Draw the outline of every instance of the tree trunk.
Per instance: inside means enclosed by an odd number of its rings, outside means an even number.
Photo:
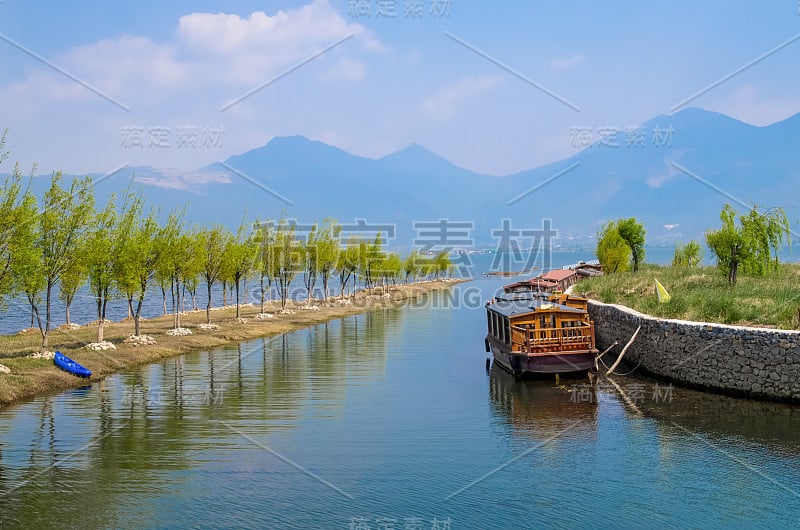
[[[223,280],[222,284],[223,304],[223,308],[227,306],[227,282]]]
[[[162,293],[163,309],[163,314],[167,316],[167,310],[166,293],[164,288],[162,284],[161,289]]]
[[[237,278],[235,278],[235,290],[236,312],[236,319],[240,318],[240,311],[239,294],[240,280],[237,276]]]
[[[264,287],[264,277],[265,276],[261,275],[260,280],[260,286],[261,290],[260,297],[260,311],[263,315],[264,311],[265,296]]]
[[[66,302],[65,300],[65,320],[67,325],[71,324],[70,312],[71,300],[67,300]],[[33,312],[32,314],[32,319],[33,317]]]
[[[135,330],[135,335],[140,337],[140,321],[141,313],[143,305],[144,293],[139,298],[134,318]]]
[[[104,322],[101,318],[98,325],[97,342],[103,342],[104,338]]]
[[[210,316],[210,312],[212,301],[212,284],[211,282],[207,282],[207,296],[208,294],[206,312],[207,319],[207,323],[210,324],[211,322]]]
[[[128,311],[127,318],[131,318],[133,315],[133,296],[131,293],[128,297]]]

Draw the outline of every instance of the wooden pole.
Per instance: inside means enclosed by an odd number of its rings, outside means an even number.
[[[642,326],[639,326],[621,352],[617,359],[612,365],[606,373],[606,376],[613,373],[614,369],[618,366],[627,350],[633,342],[637,336]]]

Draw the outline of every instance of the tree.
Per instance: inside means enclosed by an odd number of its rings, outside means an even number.
[[[86,240],[86,260],[90,289],[95,299],[97,309],[98,325],[97,342],[103,342],[103,337],[106,309],[114,276],[114,238],[118,222],[114,195],[112,194],[104,210],[96,214]]]
[[[446,274],[451,268],[451,263],[450,256],[448,251],[440,251],[434,258],[434,265],[435,277],[438,278],[442,275],[446,275]]]
[[[303,248],[304,252],[303,259],[304,259],[303,278],[307,293],[307,304],[310,305],[314,287],[317,281],[319,260],[317,243],[318,235],[318,231],[316,221],[312,226],[306,239],[306,242]]]
[[[420,258],[418,250],[414,249],[410,253],[403,262],[402,268],[405,276],[405,283],[408,284],[409,278],[415,278],[420,271]]]
[[[135,238],[142,222],[142,214],[144,207],[144,198],[129,187],[124,196],[121,213],[114,231],[112,248],[113,260],[113,271],[114,283],[118,292],[123,295],[127,303],[127,313],[128,319],[134,315],[133,302],[139,287],[139,280],[137,266],[138,257],[134,248],[136,243]]]
[[[35,198],[23,189],[22,178],[18,165],[16,165],[12,174],[6,177],[3,185],[0,189],[0,302],[3,302],[5,297],[14,293],[18,286],[15,280],[14,265],[21,241],[18,232],[23,224],[31,225],[36,216],[36,209]],[[9,154],[4,150],[6,131],[0,137],[0,164]],[[26,200],[33,200],[33,208],[29,208],[30,204],[26,204]]]
[[[141,219],[133,231],[127,246],[123,248],[118,256],[119,260],[126,263],[130,268],[130,273],[135,276],[137,285],[133,295],[138,297],[134,317],[135,335],[140,336],[141,313],[143,308],[143,302],[151,281],[155,276],[167,250],[166,235],[170,229],[169,223],[163,228],[159,226],[155,212],[151,212],[147,217]]]
[[[730,204],[724,204],[720,214],[722,226],[719,230],[707,230],[705,241],[717,259],[717,267],[726,274],[729,285],[735,285],[740,265],[746,273],[764,276],[769,270],[776,270],[779,264],[777,252],[785,237],[791,244],[791,235],[789,221],[783,209],[779,208],[761,213],[757,205],[753,206],[747,215],[739,215],[737,224],[737,213]]]
[[[302,246],[295,236],[295,224],[290,224],[286,218],[282,217],[276,226],[272,252],[273,256],[271,276],[276,280],[282,306],[285,309],[291,283],[302,268],[304,255]]]
[[[59,297],[65,305],[65,321],[67,325],[71,324],[71,320],[70,309],[78,290],[85,284],[87,277],[86,263],[84,259],[78,259],[73,262],[62,274],[59,284]],[[81,250],[79,254],[85,257],[85,252]]]
[[[61,188],[63,177],[59,171],[52,175],[50,188],[44,194],[41,212],[38,216],[34,245],[35,249],[25,249],[39,252],[40,266],[29,272],[39,277],[29,281],[33,285],[39,280],[45,292],[45,322],[42,323],[39,299],[34,298],[31,302],[42,338],[42,350],[47,349],[52,320],[51,312],[53,288],[60,280],[63,273],[77,260],[81,258],[78,252],[81,242],[89,230],[94,210],[94,198],[91,178],[73,179],[68,190]]]
[[[249,232],[245,221],[243,221],[233,238],[229,239],[228,244],[225,250],[225,261],[227,264],[227,271],[235,289],[236,311],[236,318],[240,318],[240,288],[242,279],[246,277],[253,269],[256,257],[257,249],[257,241]]]
[[[403,269],[403,261],[398,253],[390,253],[386,255],[382,265],[382,277],[384,285],[388,286],[389,283],[395,285],[398,277],[399,277]]]
[[[273,259],[274,261],[274,223],[271,221],[257,222],[257,230],[256,234],[258,247],[256,261],[256,270],[258,271],[260,284],[260,312],[264,313],[265,298],[271,287],[273,279],[271,274],[274,268]],[[265,287],[265,279],[266,281],[266,290]]]
[[[206,283],[207,291],[207,298],[206,317],[207,323],[211,323],[210,313],[212,305],[212,293],[213,285],[219,281],[223,272],[225,252],[229,245],[232,239],[232,235],[228,229],[222,226],[217,225],[212,228],[206,228],[200,229],[197,233],[200,240],[201,248],[201,274]]]
[[[701,246],[696,240],[692,240],[685,244],[679,242],[676,246],[672,262],[672,266],[679,267],[696,267],[702,261],[703,253]]]
[[[622,239],[623,239],[630,249],[633,268],[633,272],[638,272],[640,263],[643,262],[645,255],[645,229],[642,223],[637,222],[635,218],[632,217],[627,219],[619,219],[617,222],[617,230]]]
[[[325,218],[323,223],[317,234],[316,241],[317,266],[323,285],[323,298],[327,300],[328,294],[328,288],[330,276],[337,267],[340,250],[340,244],[341,226],[333,218]]]
[[[348,239],[344,249],[339,250],[336,268],[339,272],[340,286],[340,297],[344,297],[345,290],[352,277],[354,283],[359,264],[359,256],[360,242],[355,236]]]
[[[631,249],[628,243],[623,239],[618,230],[617,223],[610,221],[603,226],[598,233],[598,240],[596,253],[603,269],[608,273],[622,272],[627,270],[631,257]]]

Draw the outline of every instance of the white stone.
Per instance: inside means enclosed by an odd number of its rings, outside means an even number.
[[[85,346],[85,348],[95,351],[101,351],[116,350],[116,346],[114,344],[107,341],[96,343],[91,343]]]
[[[221,328],[217,325],[212,323],[204,323],[197,326],[198,329],[206,331],[213,331],[218,330]]]
[[[285,315],[292,315],[296,313],[295,311],[287,309],[283,309],[278,313]]]
[[[268,313],[260,313],[256,314],[255,319],[259,320],[264,319],[270,319],[274,318],[274,314]]]
[[[54,357],[55,353],[50,351],[45,351],[43,352],[38,352],[31,354],[27,356],[28,358],[37,359],[43,359],[52,360]]]
[[[186,336],[191,335],[193,334],[191,330],[187,328],[173,328],[166,332],[167,335],[172,336]]]
[[[4,365],[0,364],[0,373],[9,374],[10,376],[11,372],[11,369]]]
[[[305,305],[300,307],[301,310],[308,310],[317,311],[320,309],[319,306],[313,305]]]
[[[148,335],[131,335],[124,340],[125,343],[133,345],[134,347],[146,345],[152,345],[157,343],[154,338]]]
[[[242,324],[247,324],[248,322],[248,320],[244,318],[237,318],[236,321],[237,323]]]

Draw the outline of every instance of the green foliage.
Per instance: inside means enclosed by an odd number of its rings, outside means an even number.
[[[327,300],[328,292],[328,285],[330,276],[336,269],[339,260],[341,227],[334,218],[325,218],[317,234],[316,241],[317,267],[323,282],[323,297]]]
[[[210,312],[212,305],[212,295],[213,285],[220,281],[225,263],[225,252],[231,243],[232,235],[228,229],[218,225],[210,228],[201,228],[196,231],[198,237],[200,241],[200,273],[205,281],[207,288],[207,305],[206,309],[207,323],[211,323]]]
[[[257,237],[250,233],[247,222],[243,221],[239,227],[234,237],[229,239],[224,252],[224,256],[222,262],[222,274],[228,278],[234,284],[236,295],[236,317],[239,318],[240,314],[240,289],[241,281],[247,277],[249,273],[253,271],[255,265],[259,247]]]
[[[692,240],[686,244],[680,243],[676,244],[675,252],[673,257],[672,266],[681,267],[697,267],[703,259],[703,251],[700,243],[695,240]]]
[[[631,259],[633,267],[633,272],[638,272],[640,265],[644,260],[645,254],[645,230],[644,225],[632,217],[627,219],[619,219],[617,222],[617,230],[619,234],[629,247],[631,252]]]
[[[741,276],[735,287],[730,287],[725,277],[714,266],[678,267],[644,264],[638,273],[627,272],[589,278],[581,281],[574,288],[577,293],[586,293],[593,298],[609,303],[618,303],[657,317],[745,325],[771,325],[786,329],[800,329],[798,314],[800,307],[800,264],[781,264],[776,272],[767,276]],[[669,286],[671,302],[659,305],[654,287],[655,278]]]
[[[617,223],[610,221],[603,226],[598,233],[598,240],[596,253],[604,271],[607,273],[612,273],[623,272],[627,270],[630,262],[632,253],[631,248],[619,232]]]
[[[403,262],[402,267],[405,278],[405,283],[408,283],[409,278],[414,278],[421,272],[421,258],[418,251],[414,248]]]
[[[277,283],[278,290],[281,300],[282,308],[286,307],[291,282],[303,268],[305,254],[302,243],[297,239],[295,225],[288,222],[284,215],[278,222],[275,229],[272,247],[271,270],[271,276]]]
[[[726,275],[729,285],[736,285],[739,267],[749,274],[761,276],[778,269],[779,264],[777,250],[785,240],[792,241],[788,218],[783,210],[779,208],[761,213],[755,204],[747,215],[740,215],[737,222],[737,213],[730,204],[724,204],[720,216],[723,225],[718,230],[707,230],[705,241],[717,259],[717,266]]]

